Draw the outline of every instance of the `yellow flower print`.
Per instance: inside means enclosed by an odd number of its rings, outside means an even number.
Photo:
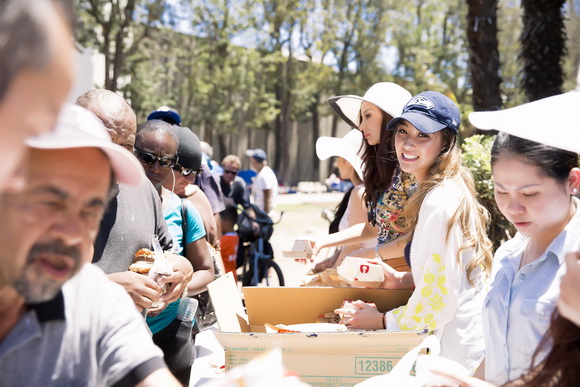
[[[436,327],[436,322],[434,317],[433,314],[430,313],[424,317],[424,322],[428,325],[430,330],[434,330]]]
[[[446,306],[443,299],[440,294],[436,294],[430,299],[429,304],[434,312],[436,312],[436,313],[440,311]]]
[[[421,293],[423,297],[429,297],[432,293],[432,287],[426,287],[424,288],[423,288]]]
[[[435,262],[441,264],[441,256],[438,254],[434,254],[436,253],[432,254],[432,256]]]
[[[422,303],[418,303],[415,308],[415,314],[419,314],[423,311],[423,307],[424,308]]]
[[[433,284],[435,280],[435,276],[433,274],[429,273],[428,273],[424,275],[424,282],[430,285],[432,285]]]

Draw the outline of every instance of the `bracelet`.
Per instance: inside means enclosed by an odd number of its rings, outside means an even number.
[[[381,259],[379,260],[384,261],[383,257],[380,254],[379,247],[381,246],[378,244],[376,244],[375,249],[375,258],[377,259]]]
[[[386,321],[387,317],[385,312],[382,319],[383,329],[387,330],[386,329]]]

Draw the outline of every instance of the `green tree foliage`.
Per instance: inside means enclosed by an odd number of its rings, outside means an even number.
[[[501,244],[515,235],[515,230],[513,226],[500,212],[497,207],[494,199],[491,163],[491,148],[496,136],[475,135],[465,139],[461,147],[463,154],[463,162],[470,170],[473,176],[478,199],[482,205],[484,205],[491,215],[490,227],[488,234],[493,243],[495,248],[498,248]]]

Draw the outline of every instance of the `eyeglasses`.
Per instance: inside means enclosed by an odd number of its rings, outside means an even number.
[[[238,173],[238,171],[226,170],[224,169],[223,173],[226,174],[237,175]]]
[[[142,162],[148,164],[153,164],[158,161],[161,167],[173,167],[177,164],[178,160],[177,156],[173,158],[167,157],[160,157],[147,152],[142,151],[134,147],[134,152],[138,159]]]
[[[190,168],[186,168],[176,163],[176,164],[173,168],[173,170],[178,171],[180,171],[182,176],[188,176],[194,173],[196,174],[200,172],[198,169],[197,171],[195,170]]]

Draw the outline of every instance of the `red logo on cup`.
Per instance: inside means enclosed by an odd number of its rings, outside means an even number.
[[[369,273],[370,269],[371,268],[367,265],[360,265],[359,269],[361,273]]]

